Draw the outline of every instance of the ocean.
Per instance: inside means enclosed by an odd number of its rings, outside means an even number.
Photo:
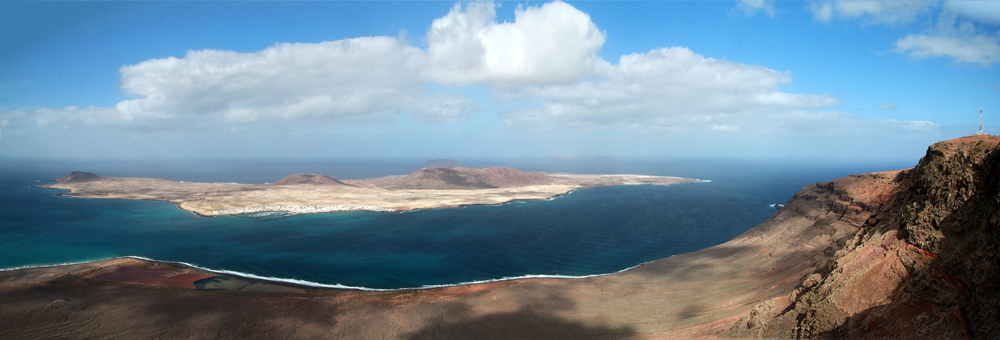
[[[766,220],[778,211],[771,205],[786,203],[800,187],[857,173],[906,168],[907,164],[873,164],[850,166],[825,166],[702,160],[502,160],[467,162],[471,166],[508,166],[528,171],[579,173],[619,173],[689,177],[711,181],[667,186],[642,185],[582,189],[550,200],[520,201],[502,205],[424,210],[400,213],[352,212],[300,215],[267,220],[231,216],[203,217],[178,209],[170,202],[67,198],[56,196],[61,190],[30,187],[78,170],[109,176],[155,177],[189,181],[257,183],[273,182],[289,174],[304,172],[326,174],[343,180],[409,174],[422,160],[364,160],[257,162],[247,161],[111,162],[58,162],[24,161],[0,166],[0,269],[82,262],[125,256],[184,263],[208,269],[317,286],[368,289],[404,289],[537,276],[577,277],[613,273],[648,262],[721,244]]]

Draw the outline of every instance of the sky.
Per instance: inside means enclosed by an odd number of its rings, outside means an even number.
[[[982,106],[986,133],[1000,134],[1000,1],[748,1],[446,2],[442,1],[364,2],[0,2],[0,161],[31,159],[140,160],[207,159],[469,158],[512,157],[565,159],[622,158],[714,158],[768,161],[832,162],[909,161],[915,164],[930,143],[976,133]]]

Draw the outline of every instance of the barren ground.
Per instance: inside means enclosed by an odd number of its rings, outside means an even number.
[[[347,185],[330,185],[296,184],[291,185],[216,183],[189,183],[155,178],[103,177],[87,181],[38,185],[42,187],[71,190],[61,195],[71,197],[166,201],[177,203],[178,207],[202,215],[209,216],[233,214],[231,210],[277,206],[321,207],[328,206],[344,206],[344,210],[358,210],[364,207],[388,208],[394,211],[457,207],[466,205],[497,204],[518,200],[547,199],[577,189],[604,186],[653,184],[665,185],[698,181],[693,179],[669,177],[630,175],[581,175],[551,174],[552,181],[546,184],[477,189],[398,189],[391,186],[395,177],[358,180],[343,180]]]

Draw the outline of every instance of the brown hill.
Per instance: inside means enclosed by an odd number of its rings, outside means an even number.
[[[296,185],[305,184],[331,186],[350,186],[330,176],[313,174],[293,174],[275,182],[269,184],[272,185]]]
[[[79,183],[92,181],[102,179],[103,177],[89,172],[73,171],[68,175],[64,177],[55,180],[56,182],[61,183]]]
[[[868,217],[853,238],[845,240],[843,249],[832,254],[828,265],[806,278],[792,299],[765,301],[735,324],[728,335],[787,338],[868,338],[891,339],[932,338],[941,339],[1000,339],[1000,262],[997,257],[1000,241],[1000,136],[971,136],[937,143],[931,146],[915,168],[898,172],[890,181],[873,179],[866,182],[871,188],[849,196],[844,189],[837,190],[837,182],[817,184],[830,187],[838,198],[830,203],[832,207],[842,206],[846,214],[855,209]]]
[[[424,168],[409,175],[397,178],[390,187],[405,189],[479,189],[522,186],[552,183],[552,178],[543,174],[526,172],[514,169],[502,167],[491,167],[480,169],[457,167],[447,168]]]

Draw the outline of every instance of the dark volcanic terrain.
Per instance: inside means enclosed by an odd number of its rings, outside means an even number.
[[[1000,137],[972,136],[933,144],[914,169],[856,175],[804,187],[770,219],[722,245],[649,263],[621,273],[580,279],[527,279],[432,289],[377,292],[271,287],[269,291],[213,291],[102,281],[98,272],[156,272],[171,278],[228,277],[179,266],[131,259],[117,259],[85,264],[0,272],[0,336],[12,338],[194,338],[483,339],[680,339],[711,337],[925,339],[1000,338],[997,233],[1000,216]]]
[[[269,184],[272,185],[295,185],[302,184],[323,185],[346,186],[348,185],[332,177],[324,175],[308,174],[293,174],[275,182]]]
[[[76,171],[72,171],[69,175],[55,180],[56,182],[61,183],[77,183],[93,181],[105,178],[89,172]]]
[[[481,189],[549,184],[555,180],[551,177],[540,173],[531,173],[504,167],[489,167],[481,169],[458,167],[446,167],[444,168],[424,168],[406,176],[396,178],[389,186],[393,188],[406,189]]]

